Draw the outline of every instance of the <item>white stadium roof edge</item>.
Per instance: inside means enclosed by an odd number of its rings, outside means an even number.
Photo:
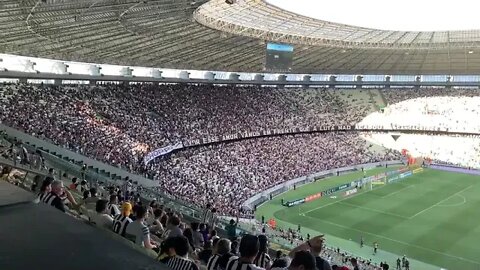
[[[270,41],[294,44],[292,72],[303,74],[439,74],[457,75],[480,74],[480,30],[418,32],[377,30],[318,20],[281,9],[262,0],[237,0],[232,6],[221,0],[0,0],[0,53],[73,61],[128,66],[139,66],[175,69],[202,70],[216,70],[236,72],[263,72],[265,57],[265,43]]]

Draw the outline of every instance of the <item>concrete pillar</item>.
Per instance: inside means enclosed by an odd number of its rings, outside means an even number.
[[[240,75],[236,73],[230,73],[229,78],[229,80],[235,81],[239,81],[239,77]]]
[[[309,75],[304,75],[302,79],[303,82],[307,83],[311,82],[311,76]],[[302,88],[306,89],[310,87],[309,86],[308,84],[304,84],[303,83]]]
[[[60,79],[54,79],[54,84],[55,86],[59,86],[62,85],[62,80]]]
[[[361,75],[358,75],[356,78],[356,83],[357,81],[356,87],[357,89],[362,88],[363,78]]]
[[[188,80],[190,79],[189,75],[190,77],[190,73],[186,71],[181,71],[179,74],[179,78],[184,80]]]
[[[336,76],[332,75],[329,77],[329,82],[332,84],[329,84],[329,88],[333,88],[331,89],[335,88],[336,83],[337,79],[336,81]]]
[[[129,67],[125,67],[120,70],[120,75],[126,77],[132,77],[132,75],[133,69],[132,69]]]
[[[89,85],[96,85],[97,81],[95,80],[89,80]]]
[[[264,75],[260,74],[256,74],[254,77],[254,81],[261,82],[265,81],[264,80]]]
[[[215,80],[215,73],[211,72],[206,72],[204,76],[204,80],[205,79],[213,81]]]
[[[446,81],[446,88],[449,89],[451,88],[452,76],[447,76]]]
[[[416,76],[415,79],[415,89],[419,89],[420,88],[421,78],[420,76]]]
[[[87,68],[89,69],[89,74],[95,76],[101,76],[101,67],[96,65],[91,65]]]
[[[26,78],[20,78],[19,81],[21,83],[27,83],[28,79]]]
[[[391,76],[386,76],[385,79],[385,88],[389,89],[391,85],[390,83],[391,81]]]
[[[153,69],[152,72],[152,77],[155,78],[160,79],[164,78],[162,76],[162,71],[161,71],[157,69]]]
[[[280,75],[277,77],[277,81],[280,83],[276,86],[279,88],[284,88],[287,81],[287,76],[285,75]]]

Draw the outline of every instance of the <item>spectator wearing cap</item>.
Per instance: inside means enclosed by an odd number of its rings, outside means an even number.
[[[95,213],[91,214],[90,221],[100,227],[105,228],[112,229],[113,219],[108,213],[107,207],[108,201],[104,200],[97,200],[95,209]]]
[[[257,255],[254,260],[254,264],[259,267],[262,268],[268,269],[270,268],[272,263],[271,260],[270,256],[268,254],[268,238],[264,235],[259,235],[258,238],[260,246],[259,251]]]
[[[188,241],[185,237],[181,236],[178,236],[167,239],[166,241],[170,241],[170,245],[168,253],[171,255],[163,259],[160,261],[170,267],[170,269],[175,270],[199,270],[198,266],[191,260],[188,257],[189,246]]]
[[[289,267],[288,266],[288,270],[316,270],[316,262],[315,258],[310,252],[303,250],[294,253],[294,255]]]
[[[237,259],[231,260],[227,265],[226,270],[258,270],[265,269],[254,265],[254,261],[260,248],[260,244],[257,236],[247,234],[242,237],[240,244],[239,251],[241,256]]]
[[[130,203],[126,202],[124,204],[123,202],[121,214],[118,215],[114,217],[113,226],[113,231],[118,234],[125,236],[127,226],[133,221],[129,218],[132,210],[132,206]]]
[[[147,209],[143,206],[139,206],[136,210],[136,220],[127,225],[126,234],[127,238],[131,238],[135,239],[135,243],[148,249],[158,249],[158,244],[151,240],[150,233],[148,226],[144,223],[147,216]]]
[[[318,270],[330,270],[332,269],[328,261],[320,257],[320,255],[322,251],[324,239],[323,235],[319,235],[311,239],[291,250],[290,254],[289,255],[292,259],[295,253],[296,252],[302,250],[307,250],[311,252],[314,257],[315,255],[316,265]]]

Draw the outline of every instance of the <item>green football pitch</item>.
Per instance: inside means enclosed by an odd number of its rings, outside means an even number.
[[[279,227],[296,229],[301,224],[303,234],[309,233],[313,235],[322,233],[326,235],[327,245],[340,248],[358,256],[369,258],[376,262],[387,261],[392,267],[396,258],[405,255],[411,259],[411,269],[429,270],[442,268],[451,270],[464,269],[480,269],[480,177],[471,175],[428,169],[423,172],[406,177],[401,181],[363,190],[349,197],[343,197],[342,193],[334,194],[300,205],[288,208],[280,204],[282,198],[286,201],[301,198],[318,192],[362,177],[363,173],[358,172],[326,179],[305,185],[280,195],[258,207],[256,214],[257,219],[263,215],[266,220],[274,217]],[[377,168],[366,172],[369,176],[388,170],[384,168]],[[372,242],[378,242],[380,251],[377,255],[373,255]],[[358,241],[364,237],[365,245],[362,249]]]

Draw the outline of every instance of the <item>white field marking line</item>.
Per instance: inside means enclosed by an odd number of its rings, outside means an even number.
[[[313,217],[307,216],[308,217],[313,219],[317,221],[333,225],[344,229],[356,231],[365,234],[371,235],[376,237],[381,238],[407,246],[413,247],[424,250],[441,255],[442,255],[460,260],[472,263],[480,266],[480,262],[461,257],[442,252],[413,244],[412,244],[398,240],[368,232],[356,229],[352,227],[346,226],[332,222],[324,220],[325,219],[318,219]]]
[[[384,196],[379,197],[381,198],[386,198],[390,196],[398,193],[404,190],[415,186],[413,185],[410,185],[406,186],[394,192],[388,194]]]
[[[419,212],[408,218],[411,219],[431,209],[446,201],[452,197],[457,195],[469,189],[475,185],[471,185],[454,194],[442,200]]]
[[[443,207],[453,207],[460,206],[466,203],[466,198],[463,196],[459,194],[457,194],[457,196],[462,198],[463,200],[464,201],[459,203],[453,204],[449,204],[445,205],[439,204],[436,206]]]
[[[387,186],[391,186],[388,184],[386,184],[378,188],[366,191],[359,193],[353,194],[355,195],[348,196],[340,200],[329,203],[307,211],[303,212],[303,214],[305,214],[321,209],[339,202],[341,202],[351,198],[356,197],[361,195],[366,194],[372,191],[377,190],[378,190]]]
[[[384,211],[371,208],[360,206],[352,204],[345,202],[338,202],[338,204],[344,205],[356,208],[363,209],[365,210],[379,213],[396,217],[404,219],[408,219],[408,217],[403,216],[391,213],[386,212]]]

